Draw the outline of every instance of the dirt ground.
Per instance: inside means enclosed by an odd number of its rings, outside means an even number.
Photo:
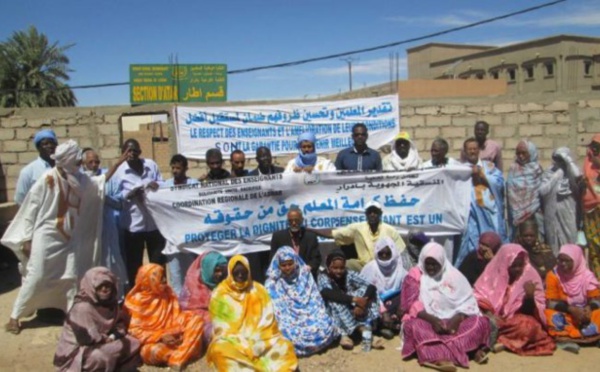
[[[34,319],[24,321],[24,330],[17,336],[0,331],[0,371],[53,371],[52,360],[61,327],[42,324]],[[332,348],[322,354],[299,360],[301,371],[391,371],[406,372],[423,370],[414,359],[403,361],[397,348],[399,344],[398,338],[386,342],[385,350],[374,350],[368,353],[363,353],[358,346],[354,351],[345,351],[338,348]],[[600,371],[600,349],[595,347],[583,348],[578,356],[560,350],[550,357],[520,357],[506,352],[492,355],[488,364],[482,366],[471,363],[470,370],[475,372],[484,371],[488,372],[495,371],[509,372],[560,371],[595,372]],[[18,291],[19,280],[15,267],[0,271],[0,320],[3,324],[9,319],[11,308]],[[209,371],[203,359],[187,367],[187,371]],[[167,371],[167,368],[143,367],[141,371]]]

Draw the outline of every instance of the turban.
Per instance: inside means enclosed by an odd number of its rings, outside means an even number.
[[[58,142],[57,139],[56,135],[54,131],[49,129],[45,129],[37,132],[34,137],[34,143],[36,147],[38,147],[41,141],[45,139],[50,139],[54,141],[56,143]]]
[[[56,162],[56,166],[62,168],[67,172],[73,174],[77,173],[79,169],[79,163],[82,157],[81,150],[77,143],[73,140],[68,140],[68,141],[58,146],[57,147],[55,153],[52,157]]]

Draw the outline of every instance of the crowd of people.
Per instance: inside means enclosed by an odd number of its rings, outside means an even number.
[[[256,150],[257,169],[245,170],[245,154],[237,149],[230,154],[231,171],[225,169],[222,152],[214,147],[206,152],[207,173],[198,179],[188,177],[188,160],[178,153],[170,161],[172,178],[164,180],[156,162],[143,156],[139,142],[131,138],[124,142],[120,159],[109,169],[103,169],[97,153],[70,140],[60,144],[53,130],[43,129],[32,138],[40,156],[21,171],[14,198],[20,209],[0,241],[19,257],[22,283],[5,331],[18,335],[25,326],[20,320],[36,313],[41,320],[64,324],[53,363],[58,370],[134,370],[142,364],[168,366],[179,371],[205,354],[207,364],[216,370],[295,371],[299,359],[336,346],[349,350],[360,347],[364,352],[384,347],[383,339],[400,339],[402,359],[416,357],[421,365],[447,372],[474,362],[487,364],[490,352],[508,351],[520,355],[552,355],[557,347],[576,353],[582,345],[600,345],[600,135],[593,136],[581,170],[565,147],[554,150],[550,169],[541,168],[535,144],[525,139],[518,143],[505,182],[500,144],[488,138],[489,125],[482,121],[475,123],[474,136],[465,140],[459,161],[448,156],[448,141],[438,137],[431,145],[430,160],[423,161],[409,133],[401,132],[392,140],[391,153],[382,158],[377,150],[368,147],[368,128],[360,122],[352,127],[353,146],[340,152],[334,162],[318,154],[316,135],[308,132],[298,136],[298,154],[284,167],[275,166],[270,149],[262,146]],[[462,234],[430,237],[415,227],[404,236],[382,220],[384,209],[376,200],[365,205],[365,221],[331,229],[313,229],[304,225],[302,210],[291,207],[287,214],[288,228],[273,233],[270,246],[261,252],[226,257],[214,249],[196,255],[167,242],[145,206],[145,194],[163,187],[249,176],[282,173],[407,171],[457,165],[471,168],[471,198],[466,229]],[[337,248],[323,249],[318,238],[332,239]]]

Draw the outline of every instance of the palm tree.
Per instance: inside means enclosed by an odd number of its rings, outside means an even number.
[[[28,30],[14,32],[11,38],[0,44],[0,107],[41,107],[76,106],[77,100],[73,92],[65,82],[70,79],[68,73],[72,71],[68,66],[70,59],[63,53],[75,44],[59,46],[57,41],[50,46],[47,36],[38,32],[34,26],[30,26]]]

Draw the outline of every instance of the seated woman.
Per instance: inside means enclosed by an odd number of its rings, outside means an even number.
[[[600,339],[600,285],[594,274],[588,269],[582,249],[576,245],[568,244],[561,247],[558,255],[556,268],[548,273],[546,279],[546,296],[548,303],[548,307],[545,312],[550,335],[556,337],[559,342],[558,346],[569,351],[578,352],[577,343],[592,343]]]
[[[344,349],[350,350],[354,347],[354,343],[350,337],[357,330],[361,332],[363,343],[373,343],[366,348],[383,348],[383,340],[379,339],[372,340],[371,336],[374,323],[379,317],[379,305],[376,287],[370,284],[356,272],[347,270],[345,254],[339,249],[335,249],[326,257],[326,273],[320,273],[318,277],[318,287],[329,312],[342,336],[340,344]]]
[[[296,173],[303,172],[312,173],[314,169],[319,172],[326,171],[336,171],[335,164],[328,159],[323,157],[318,157],[316,151],[316,145],[317,137],[311,132],[306,132],[299,135],[297,143],[299,153],[295,158],[290,160],[285,168],[284,173],[290,173],[294,172]]]
[[[195,359],[200,356],[203,327],[203,322],[201,317],[191,312],[181,310],[177,298],[167,283],[164,267],[156,264],[147,264],[140,267],[136,276],[135,285],[126,297],[124,305],[131,317],[129,328],[130,333],[142,343],[141,354],[144,363],[150,365],[167,365],[174,370],[180,370]]]
[[[381,331],[382,335],[387,338],[393,337],[394,333],[400,329],[400,324],[401,316],[399,316],[400,302],[400,295],[402,284],[407,272],[403,266],[399,253],[393,240],[388,237],[383,237],[376,242],[375,247],[375,260],[369,262],[362,270],[360,275],[376,288],[380,299],[383,305],[380,311],[383,329]]]
[[[294,344],[295,351],[298,356],[307,356],[315,353],[325,348],[338,337],[332,318],[329,315],[311,273],[311,269],[295,252],[290,246],[283,246],[277,250],[267,271],[267,279],[265,285],[273,302],[274,312],[279,326],[284,336]]]
[[[516,244],[507,244],[502,247],[487,266],[483,273],[474,286],[474,291],[480,307],[497,327],[499,334],[497,340],[498,344],[494,345],[494,351],[499,351],[505,348],[519,355],[535,356],[552,355],[555,348],[554,342],[545,330],[546,320],[544,313],[546,306],[546,301],[542,281],[538,273],[529,263],[527,252],[520,246]]]
[[[474,351],[474,359],[478,364],[487,361],[487,350],[491,329],[489,320],[480,313],[473,291],[467,280],[446,258],[444,247],[432,241],[424,247],[420,255],[418,266],[410,270],[403,283],[401,295],[401,308],[404,314],[403,321],[403,338],[402,357],[407,358],[416,353],[419,364],[442,371],[457,371],[455,366],[468,367],[469,353]]]
[[[486,266],[491,260],[502,245],[501,237],[496,233],[491,230],[480,235],[478,249],[467,256],[459,267],[459,271],[466,277],[472,287],[483,272]]]
[[[209,251],[199,255],[194,261],[188,270],[185,279],[183,288],[179,299],[180,305],[182,310],[193,312],[200,316],[204,322],[203,340],[206,347],[207,347],[212,337],[212,325],[208,308],[212,291],[227,275],[227,258],[218,252],[214,251]]]
[[[539,274],[542,279],[546,278],[548,272],[552,270],[556,265],[556,258],[554,255],[550,246],[540,241],[537,222],[533,219],[528,219],[517,226],[517,242],[528,252],[530,263]]]
[[[247,259],[239,254],[231,258],[228,265],[228,277],[218,285],[213,292],[209,306],[209,310],[213,325],[213,340],[207,352],[207,362],[210,367],[219,371],[255,370],[266,371],[294,371],[297,367],[297,358],[294,352],[293,344],[282,335],[274,315],[273,305],[266,289],[260,284],[253,281],[250,275],[250,268]]]
[[[142,364],[139,356],[140,342],[128,334],[124,315],[120,310],[117,298],[117,281],[114,274],[104,267],[96,267],[87,271],[80,283],[80,290],[75,298],[74,303],[67,316],[54,358],[54,365],[60,371],[135,371]]]

